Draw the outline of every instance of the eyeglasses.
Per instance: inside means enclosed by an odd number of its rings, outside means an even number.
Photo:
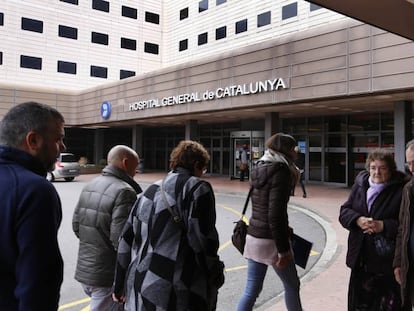
[[[410,167],[414,165],[414,161],[409,161],[404,164],[408,167]]]

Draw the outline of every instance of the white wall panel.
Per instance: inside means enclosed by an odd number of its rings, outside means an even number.
[[[110,13],[92,10],[92,0],[80,0],[78,6],[55,0],[32,0],[28,1],[2,0],[0,4],[0,12],[4,14],[4,25],[0,27],[0,50],[3,54],[3,63],[0,67],[0,80],[36,86],[48,85],[56,88],[77,90],[119,80],[120,69],[134,71],[138,74],[185,62],[194,60],[280,37],[343,19],[343,16],[324,9],[309,12],[309,3],[303,0],[298,0],[298,16],[285,21],[281,21],[281,7],[296,0],[245,0],[229,1],[218,6],[214,0],[210,0],[208,10],[198,13],[198,1],[192,0],[153,0],[147,1],[125,0],[110,0]],[[43,21],[43,34],[21,30],[21,17],[31,18]],[[20,68],[20,54],[42,58],[42,70]],[[77,75],[66,74],[57,72],[57,59],[77,63]],[[77,40],[58,37],[58,25],[73,27],[78,29],[78,36]],[[90,77],[90,65],[108,67],[108,79]],[[91,43],[91,35],[92,31],[108,34],[110,43],[106,46]],[[271,11],[271,24],[257,28],[257,14]],[[136,40],[137,49],[133,51],[120,48],[121,37]],[[235,35],[235,23],[243,19],[248,19],[248,31]],[[159,44],[159,55],[144,53],[144,42]],[[121,15],[123,5],[137,9],[137,19],[128,18]],[[145,22],[145,11],[160,15],[160,25]],[[215,29],[227,25],[227,37],[221,40],[215,40]],[[208,32],[208,43],[198,47],[198,34]],[[188,51],[178,51],[179,40],[188,39]],[[189,7],[189,18],[179,21],[180,10]]]

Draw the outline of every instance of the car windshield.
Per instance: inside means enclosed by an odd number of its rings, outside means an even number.
[[[76,162],[75,156],[71,154],[62,154],[61,157],[61,162]]]

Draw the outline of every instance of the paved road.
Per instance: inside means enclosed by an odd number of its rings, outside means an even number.
[[[235,194],[217,193],[216,197],[217,209],[217,226],[219,233],[221,245],[219,253],[226,266],[226,281],[220,291],[217,310],[222,311],[234,310],[244,287],[246,275],[246,261],[229,242],[233,226],[233,222],[237,220],[244,202],[245,197]],[[74,271],[76,264],[78,241],[72,231],[71,223],[73,211],[82,188],[87,181],[83,176],[72,182],[55,181],[54,184],[62,199],[63,211],[63,220],[59,236],[62,253],[65,262],[64,281],[61,292],[60,310],[77,311],[88,311],[88,298],[83,292],[78,282],[73,279]],[[325,246],[325,233],[321,225],[306,213],[292,206],[289,211],[290,223],[297,233],[314,242],[313,252],[306,269],[298,268],[300,276],[305,275],[319,259],[321,253]],[[282,285],[273,271],[269,270],[265,280],[264,289],[257,302],[256,307],[259,307],[281,293]],[[141,184],[145,189],[147,184]]]

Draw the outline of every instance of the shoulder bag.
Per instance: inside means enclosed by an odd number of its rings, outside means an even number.
[[[248,205],[253,187],[250,187],[244,206],[240,220],[237,221],[233,230],[233,233],[231,237],[232,243],[241,254],[243,255],[245,245],[248,226],[244,220],[243,219]]]

